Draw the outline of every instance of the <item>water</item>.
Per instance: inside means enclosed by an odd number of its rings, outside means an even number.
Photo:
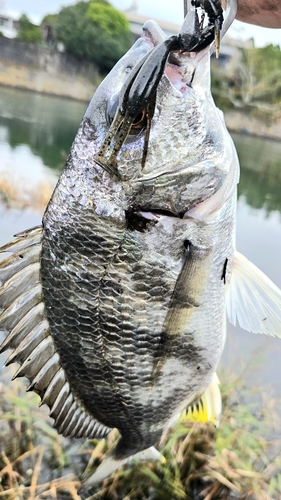
[[[43,179],[54,184],[58,174],[63,165],[85,109],[85,104],[64,99],[4,88],[0,88],[0,178],[13,178],[21,190],[24,184],[37,183]],[[281,288],[281,268],[280,264],[281,244],[281,144],[270,140],[265,140],[244,135],[233,134],[234,139],[242,166],[237,215],[237,248],[266,273]],[[276,395],[281,396],[280,368],[281,340],[252,334],[230,325],[221,367],[247,379],[248,384],[253,387],[264,387],[267,391],[271,386]],[[9,210],[1,206],[0,211],[0,245],[8,241],[12,234],[41,223],[41,214],[29,210]]]
[[[30,179],[35,175],[40,175],[40,171],[44,171],[44,166],[48,166],[48,171],[57,173],[62,169],[71,144],[77,131],[77,127],[85,111],[85,104],[58,97],[51,97],[26,91],[22,91],[0,87],[0,121],[1,169],[9,168],[16,162],[19,173],[23,175],[27,173]]]

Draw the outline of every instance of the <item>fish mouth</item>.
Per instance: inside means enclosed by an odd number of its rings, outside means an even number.
[[[209,50],[203,49],[205,50],[199,53],[193,52],[183,52],[177,51],[171,52],[168,58],[165,69],[164,73],[173,87],[183,96],[185,95],[188,90],[188,88],[192,88],[192,84],[195,76],[196,71],[196,67],[198,63],[206,53]]]
[[[166,76],[174,89],[178,90],[182,96],[184,95],[189,87],[192,87],[192,84],[196,70],[196,66],[205,54],[210,50],[210,46],[197,52],[194,51],[172,50],[168,56],[163,74]],[[166,40],[166,35],[154,21],[150,20],[143,25],[142,38],[150,45],[152,50]]]
[[[201,58],[201,53],[205,54],[207,49],[199,53],[189,52],[183,52],[179,49],[176,35],[167,41],[155,22],[152,27],[157,27],[156,35],[153,30],[144,29],[145,37],[150,41],[150,45],[156,44],[132,70],[120,91],[118,102],[114,110],[115,114],[103,143],[98,151],[95,161],[105,170],[119,178],[117,163],[117,157],[121,148],[129,136],[135,135],[144,130],[144,145],[141,166],[144,170],[147,155],[151,125],[156,105],[157,90],[162,77],[166,77],[173,87],[180,95],[184,95],[191,86],[194,78],[196,66]],[[159,41],[164,38],[164,43]]]

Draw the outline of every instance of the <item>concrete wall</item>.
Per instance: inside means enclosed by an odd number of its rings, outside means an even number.
[[[277,140],[281,139],[281,119],[274,119],[270,124],[268,122],[249,115],[240,111],[232,110],[224,113],[224,116],[227,128],[232,131],[242,133],[247,133],[256,136],[265,137]]]
[[[0,85],[12,86],[55,95],[64,96],[87,101],[91,98],[95,89],[101,80],[101,76],[94,65],[86,62],[81,62],[67,54],[61,53],[54,49],[46,48],[33,44],[19,42],[18,40],[0,37]]]

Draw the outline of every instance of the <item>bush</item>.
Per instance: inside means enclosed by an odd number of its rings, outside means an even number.
[[[35,43],[39,43],[42,42],[42,35],[41,31],[39,27],[31,23],[27,16],[24,13],[19,20],[19,29],[17,37],[17,39],[23,42]]]
[[[88,2],[79,1],[76,5],[67,7],[62,9],[57,16],[55,30],[56,38],[64,44],[66,51],[81,59],[85,59],[96,63],[102,71],[109,71],[120,58],[129,48],[131,44],[131,38],[128,21],[124,15],[112,7],[109,3],[104,0],[92,0]]]

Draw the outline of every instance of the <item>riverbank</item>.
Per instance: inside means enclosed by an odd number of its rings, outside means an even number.
[[[281,140],[281,120],[272,122],[270,123],[252,116],[241,111],[235,110],[224,112],[224,114],[226,125],[229,131],[234,132],[256,136],[258,137],[276,140]]]
[[[70,55],[59,52],[55,49],[21,42],[15,39],[0,37],[0,86],[28,90],[43,94],[69,98],[89,103],[94,92],[101,81],[102,76],[93,64],[83,61],[79,61]],[[231,131],[277,140],[281,140],[281,120],[269,123],[237,110],[225,111],[225,119],[227,127]]]
[[[45,94],[60,96],[88,102],[102,79],[102,77],[97,68],[92,64],[84,61],[80,61],[67,54],[58,52],[55,48],[44,47],[29,43],[24,43],[17,40],[0,37],[0,85],[15,88],[29,90]]]

